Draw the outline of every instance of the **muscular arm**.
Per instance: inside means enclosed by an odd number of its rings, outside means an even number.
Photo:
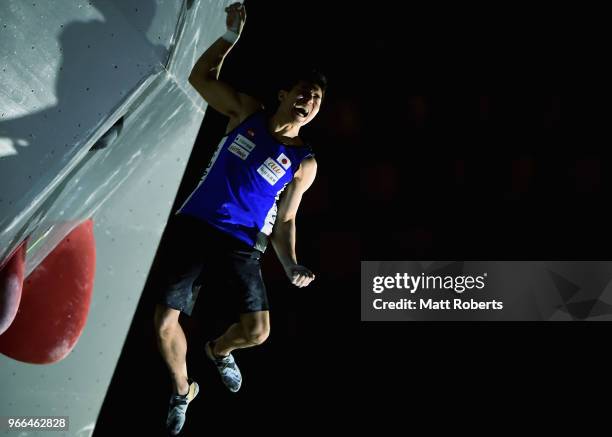
[[[189,77],[189,82],[214,109],[230,118],[230,124],[236,124],[242,121],[251,114],[261,108],[261,104],[255,99],[245,94],[237,92],[233,87],[219,80],[220,71],[224,60],[234,45],[221,37],[210,46],[198,60],[193,68]],[[239,34],[246,19],[245,7],[238,8],[236,4],[229,7],[227,22],[228,28],[234,28]]]
[[[303,194],[312,184],[316,176],[317,166],[316,162],[314,158],[308,158],[302,162],[292,181],[287,187],[279,203],[277,214],[277,218],[270,238],[271,242],[280,261],[284,268],[287,275],[293,284],[302,287],[308,285],[314,278],[314,274],[304,267],[298,264],[295,248],[296,238],[296,227],[295,222],[297,213]]]

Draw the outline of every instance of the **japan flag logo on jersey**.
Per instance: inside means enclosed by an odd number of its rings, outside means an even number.
[[[284,169],[288,169],[291,165],[291,162],[287,156],[283,153],[282,152],[276,160],[277,162],[281,164],[281,165]]]

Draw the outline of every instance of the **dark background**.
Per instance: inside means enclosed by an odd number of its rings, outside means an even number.
[[[360,410],[372,415],[388,406],[389,423],[403,424],[417,405],[437,405],[446,411],[462,402],[463,393],[479,391],[486,400],[504,393],[522,396],[527,378],[538,377],[537,392],[554,392],[572,374],[558,357],[598,356],[597,333],[593,328],[584,338],[575,331],[553,338],[548,331],[528,324],[519,327],[439,324],[359,323],[359,260],[470,259],[608,259],[611,236],[607,210],[611,192],[607,100],[597,85],[597,26],[590,26],[580,40],[558,15],[559,10],[512,9],[503,11],[408,4],[380,4],[361,9],[356,3],[247,1],[248,20],[242,38],[225,62],[221,77],[242,91],[271,102],[285,73],[300,64],[315,65],[328,74],[329,88],[318,118],[302,132],[313,145],[320,166],[316,182],[305,195],[298,218],[298,259],[318,275],[306,290],[290,287],[271,249],[264,255],[263,270],[271,302],[271,338],[261,347],[235,353],[244,375],[244,385],[239,394],[228,393],[203,355],[203,341],[219,333],[232,317],[213,305],[219,296],[212,292],[202,295],[192,318],[181,319],[189,340],[188,364],[191,376],[200,383],[202,394],[190,405],[184,435],[223,430],[245,432],[290,423],[285,434],[344,426],[338,415],[349,410],[349,422],[361,421]],[[162,436],[171,382],[156,348],[152,323],[154,298],[144,291],[96,428],[96,437],[121,432]],[[226,119],[208,109],[175,203],[175,209],[189,195],[224,131]],[[480,416],[492,405],[478,403]],[[402,392],[402,403],[388,400]]]

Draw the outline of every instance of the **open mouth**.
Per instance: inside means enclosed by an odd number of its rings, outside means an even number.
[[[300,107],[294,107],[295,112],[299,115],[304,118],[308,116],[308,112],[309,113],[307,109]]]

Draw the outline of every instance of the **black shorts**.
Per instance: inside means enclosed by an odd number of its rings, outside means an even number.
[[[153,287],[159,295],[159,303],[191,315],[201,287],[205,288],[208,283],[221,284],[223,293],[227,295],[225,301],[233,305],[239,314],[268,310],[268,301],[265,287],[261,273],[260,262],[262,252],[251,247],[245,243],[213,227],[204,221],[188,215],[180,214],[171,216],[150,274],[147,287]]]

